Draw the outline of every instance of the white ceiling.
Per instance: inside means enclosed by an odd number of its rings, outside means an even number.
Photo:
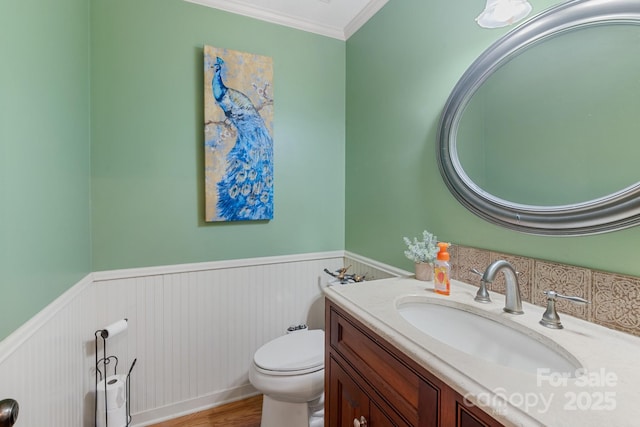
[[[353,34],[384,6],[388,0],[184,0],[186,1],[286,26],[342,40],[346,40]]]

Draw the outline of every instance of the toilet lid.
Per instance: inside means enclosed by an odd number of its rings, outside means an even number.
[[[258,349],[254,356],[254,362],[256,366],[265,370],[281,372],[306,371],[307,372],[323,368],[324,360],[324,331],[320,330],[309,330],[307,331],[291,333],[277,338],[267,343]]]

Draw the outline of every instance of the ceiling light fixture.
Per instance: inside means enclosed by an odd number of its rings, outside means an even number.
[[[531,12],[532,8],[531,4],[526,0],[487,0],[485,8],[481,14],[476,18],[476,22],[482,27],[487,28],[497,28],[507,26],[519,21],[525,17]]]

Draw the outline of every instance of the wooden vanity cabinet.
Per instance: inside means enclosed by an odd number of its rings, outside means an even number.
[[[383,427],[387,426],[444,427],[496,427],[502,425],[476,407],[465,405],[463,397],[384,340],[352,316],[327,299],[326,305],[325,414],[325,427]]]

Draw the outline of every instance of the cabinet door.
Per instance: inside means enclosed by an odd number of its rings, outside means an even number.
[[[502,424],[491,417],[479,408],[474,406],[470,406],[460,395],[456,395],[455,400],[455,408],[456,420],[455,425],[458,427],[502,427]]]
[[[327,413],[328,417],[328,427],[354,427],[354,420],[361,420],[362,416],[368,421],[370,417],[370,399],[356,383],[341,367],[333,358],[330,358],[329,387],[329,405]]]
[[[381,345],[382,340],[372,337],[372,332],[356,322],[353,318],[346,314],[330,308],[328,317],[330,332],[329,349],[339,355],[338,360],[348,361],[360,377],[365,379],[372,389],[381,396],[392,409],[396,413],[408,424],[414,426],[419,425],[419,402],[420,396],[418,392],[421,381],[414,369],[409,368],[403,360]],[[398,419],[396,424],[400,424],[402,420]],[[386,410],[381,402],[381,409]]]
[[[399,425],[394,422],[372,401],[370,404],[370,417],[368,422],[367,427],[389,427],[393,426],[395,427]]]
[[[355,426],[366,427],[386,427],[397,426],[370,398],[350,375],[332,358],[330,358],[329,407],[325,413],[328,414],[328,423],[327,427],[351,427]]]
[[[460,408],[458,415],[458,427],[487,427],[487,425],[479,420],[474,416],[466,409]]]

